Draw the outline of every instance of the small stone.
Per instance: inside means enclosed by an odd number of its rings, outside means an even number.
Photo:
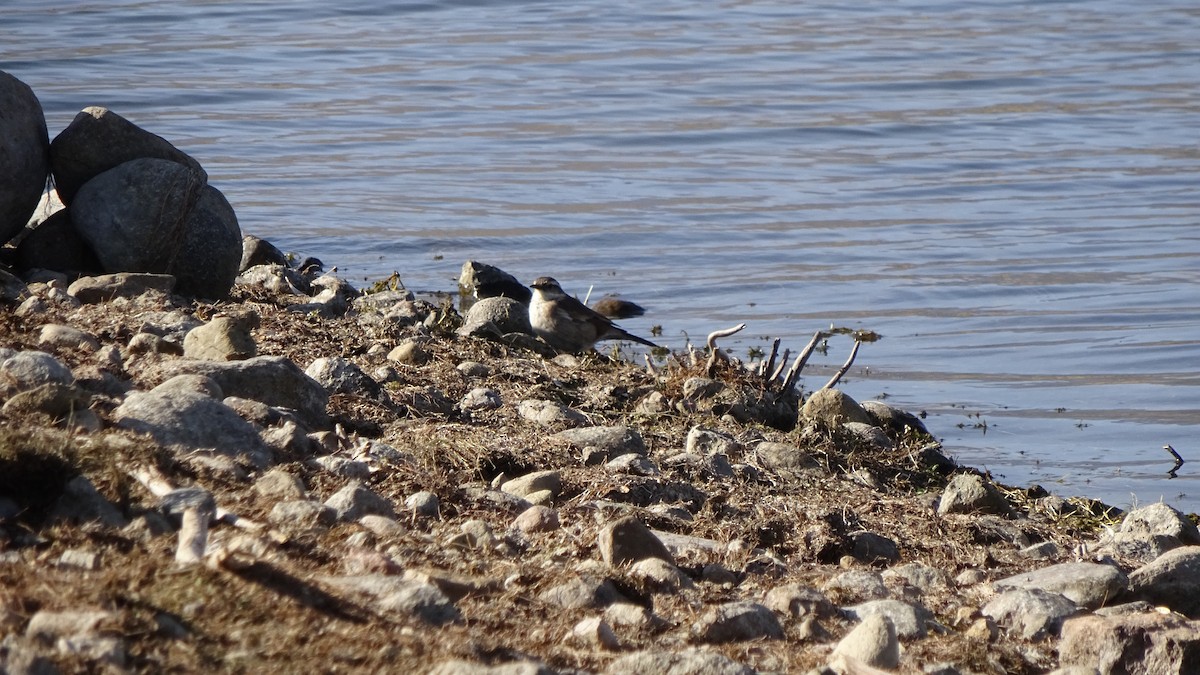
[[[260,325],[257,313],[247,312],[236,314],[217,314],[207,323],[190,330],[185,336],[183,344],[184,356],[193,359],[220,361],[233,361],[249,359],[257,355],[257,348],[251,332]]]
[[[898,668],[900,664],[900,645],[895,628],[887,617],[877,614],[868,616],[857,626],[838,642],[834,650],[833,655],[845,655],[856,659],[867,665],[875,668],[890,669]]]
[[[854,399],[840,390],[831,388],[826,388],[813,393],[805,403],[801,410],[800,415],[804,420],[818,420],[832,427],[840,425],[846,422],[857,422],[869,425],[873,424],[872,418]]]
[[[631,453],[645,455],[647,452],[644,440],[638,431],[628,426],[617,425],[615,426],[596,426],[565,430],[551,436],[553,440],[563,442],[577,450],[591,449],[589,464],[601,464],[622,455]]]
[[[431,355],[414,340],[405,340],[399,344],[388,353],[386,358],[391,361],[408,365],[422,365],[430,361]]]
[[[459,407],[463,410],[494,410],[502,407],[502,400],[499,393],[493,389],[484,387],[477,387],[465,394],[459,403]]]
[[[94,571],[99,570],[101,566],[99,553],[77,549],[70,549],[63,552],[60,556],[58,562],[58,566],[81,569],[87,571]]]
[[[617,590],[611,581],[604,579],[599,579],[588,577],[579,577],[550,588],[543,592],[537,597],[543,602],[570,610],[577,609],[605,607],[614,603],[627,601]]]
[[[769,590],[764,599],[765,606],[780,614],[797,619],[801,619],[812,616],[817,617],[830,617],[835,615],[837,609],[821,591],[798,584],[790,584],[784,586],[776,587]]]
[[[77,351],[93,352],[99,349],[100,343],[95,337],[76,328],[70,326],[55,324],[47,324],[42,327],[39,333],[38,342],[39,346],[51,349],[57,349],[67,351]]]
[[[604,612],[605,619],[615,626],[622,627],[630,627],[649,630],[653,630],[665,625],[665,621],[640,605],[622,602],[618,602],[607,607]]]
[[[514,527],[522,532],[529,534],[553,531],[560,527],[559,516],[555,509],[542,505],[534,505],[519,514],[513,523]]]
[[[975,473],[959,473],[951,479],[942,495],[938,508],[938,515],[954,513],[984,513],[1008,516],[1014,511],[1005,497],[995,486]]]
[[[827,581],[821,589],[827,592],[835,592],[841,598],[863,601],[883,598],[887,596],[887,588],[880,574],[870,570],[852,569],[841,573]]]
[[[703,581],[724,587],[732,588],[739,583],[739,579],[736,573],[722,565],[717,563],[708,563],[702,568],[701,577]]]
[[[557,426],[561,425],[576,426],[586,423],[587,419],[584,415],[561,404],[553,401],[528,399],[520,402],[518,408],[518,413],[522,418],[544,426]]]
[[[404,534],[405,530],[403,526],[394,519],[379,515],[372,514],[368,514],[361,517],[358,522],[375,536],[382,539],[399,537]]]
[[[611,472],[643,476],[652,476],[661,475],[660,471],[653,461],[643,455],[634,453],[628,453],[614,458],[606,464],[605,468]]]
[[[1091,609],[1097,608],[1123,591],[1128,583],[1126,575],[1114,566],[1087,562],[1067,562],[997,580],[993,585],[1000,591],[1018,588],[1034,588],[1061,594],[1080,607]]]
[[[594,645],[609,650],[616,650],[620,648],[620,643],[611,626],[605,621],[598,617],[588,617],[578,622],[572,630],[572,635],[577,641],[587,645]]]
[[[366,462],[348,459],[344,457],[331,455],[314,458],[312,462],[330,473],[346,478],[364,480],[369,478],[371,473],[369,466]]]
[[[726,386],[720,381],[707,378],[695,377],[691,377],[684,381],[682,388],[682,392],[685,399],[692,400],[711,398],[721,391]]]
[[[1166,606],[1189,617],[1200,615],[1200,546],[1187,546],[1168,551],[1153,561],[1133,571],[1129,576],[1128,599],[1139,599]]]
[[[986,581],[987,577],[986,573],[979,569],[971,568],[962,571],[954,579],[955,583],[960,587],[975,585]]]
[[[687,438],[685,450],[689,453],[704,455],[719,453],[727,456],[741,453],[744,449],[742,444],[727,434],[697,426],[690,428]]]
[[[1008,631],[1025,639],[1038,640],[1057,634],[1064,620],[1078,612],[1078,608],[1073,602],[1062,595],[1034,588],[1008,591],[998,594],[981,609],[982,614],[993,619],[999,624],[1007,627]]]
[[[705,612],[692,628],[692,633],[701,641],[713,643],[738,642],[763,639],[783,639],[784,632],[775,615],[766,607],[755,602],[739,601],[720,605]]]
[[[698,648],[689,648],[679,652],[657,649],[635,652],[616,659],[602,672],[606,675],[648,674],[652,673],[672,675],[753,675],[755,671],[730,659],[719,652],[703,650]]]
[[[690,589],[695,587],[693,581],[677,567],[659,558],[645,558],[632,564],[629,571],[631,576],[642,580],[661,593],[674,593],[681,589]]]
[[[852,554],[855,559],[869,564],[882,563],[890,563],[898,561],[900,557],[898,546],[893,540],[875,533],[866,531],[856,531],[849,535],[852,546]]]
[[[337,519],[337,512],[329,506],[318,502],[302,499],[278,502],[272,509],[269,516],[270,521],[278,526],[297,531],[302,530],[325,529],[331,527]]]
[[[636,562],[648,558],[659,558],[673,565],[674,558],[660,539],[636,517],[628,516],[611,522],[600,531],[597,544],[603,561],[610,565],[619,565]]]
[[[900,637],[908,639],[917,639],[924,638],[927,633],[927,624],[934,619],[933,614],[923,606],[890,599],[882,599],[870,601],[849,607],[844,610],[847,616],[859,619],[864,619],[870,616],[877,615],[886,616],[893,626],[895,633]]]
[[[51,355],[41,351],[21,351],[0,361],[0,373],[4,374],[18,390],[26,390],[50,383],[69,385],[74,382],[74,377],[70,369],[60,361]]]
[[[418,516],[430,518],[437,517],[440,511],[440,504],[437,495],[428,491],[419,491],[406,498],[405,503],[406,508],[413,513]]]
[[[304,499],[307,495],[302,481],[297,477],[281,469],[276,468],[266,472],[254,483],[254,490],[261,497],[272,500],[297,500]]]
[[[489,367],[481,363],[473,361],[464,361],[456,366],[456,369],[466,377],[473,378],[478,378],[487,377],[491,371]]]
[[[390,502],[359,483],[355,482],[340,490],[328,499],[325,504],[335,510],[338,520],[345,522],[351,522],[356,521],[364,515],[373,514],[389,517],[395,517],[394,508]]]
[[[523,497],[544,490],[549,490],[553,495],[557,495],[562,489],[562,481],[560,472],[552,470],[547,470],[533,473],[509,480],[500,486],[501,491]]]
[[[1048,541],[1044,541],[1024,548],[1018,551],[1018,555],[1024,558],[1032,560],[1042,560],[1053,559],[1059,555],[1059,548],[1054,542]]]

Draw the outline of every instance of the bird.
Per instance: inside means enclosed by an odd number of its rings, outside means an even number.
[[[530,323],[534,333],[552,347],[563,352],[577,353],[591,349],[596,342],[604,340],[625,340],[656,348],[654,343],[631,334],[613,324],[611,320],[564,292],[558,281],[550,277],[539,277],[531,285],[533,292],[529,307]]]

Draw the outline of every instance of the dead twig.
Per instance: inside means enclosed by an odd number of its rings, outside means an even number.
[[[790,349],[785,348],[782,357],[781,357],[777,366],[768,378],[768,382],[772,383],[778,380],[787,366],[790,356]]]
[[[1168,475],[1172,478],[1177,477],[1177,472],[1185,462],[1181,455],[1169,444],[1162,447],[1169,452],[1175,459],[1176,463],[1172,469],[1168,471]]]
[[[833,388],[842,377],[848,370],[852,364],[862,343],[860,340],[856,340],[847,360],[828,382],[820,390]]]
[[[789,391],[794,385],[799,374],[824,334],[820,331],[817,331],[806,347],[797,357],[791,368],[788,372],[781,389],[783,391]]]
[[[768,360],[763,363],[759,374],[765,379],[768,373],[772,373],[774,369],[779,347],[781,342],[781,338],[775,338],[772,344],[772,348]]]
[[[161,498],[176,490],[162,474],[155,469],[145,466],[141,466],[131,469],[126,469],[126,473],[143,485],[152,494]],[[218,506],[216,506],[214,519],[250,532],[261,532],[264,528],[263,524],[238,516]]]
[[[728,329],[715,331],[709,334],[706,341],[710,354],[709,358],[706,365],[706,374],[711,377],[714,373],[717,361],[722,361],[729,362],[729,357],[717,347],[716,339],[732,336],[747,327],[745,323],[741,323],[736,326]]]

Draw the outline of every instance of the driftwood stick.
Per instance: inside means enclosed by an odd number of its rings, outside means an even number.
[[[1169,452],[1175,459],[1175,466],[1168,472],[1169,476],[1173,478],[1176,477],[1176,473],[1182,466],[1185,462],[1181,455],[1169,444],[1162,447]]]
[[[760,374],[765,378],[767,374],[773,372],[779,348],[781,342],[781,338],[775,338],[772,344],[772,348],[768,360],[764,362],[763,366],[761,367]]]
[[[787,366],[790,356],[790,349],[785,348],[782,357],[781,357],[777,366],[772,372],[767,382],[774,382],[778,380]]]
[[[157,470],[144,466],[128,469],[125,472],[143,485],[150,493],[160,498],[176,490]],[[218,506],[215,510],[215,520],[252,532],[257,532],[264,529],[263,524],[238,516]]]
[[[824,334],[818,330],[803,351],[798,355],[791,368],[788,372],[782,387],[782,391],[789,391],[794,385],[799,374]]]
[[[713,373],[718,360],[729,361],[728,356],[721,350],[717,346],[716,340],[736,334],[746,327],[746,323],[741,323],[732,328],[715,331],[709,334],[706,342],[710,352],[710,355],[706,365],[706,372],[710,377]]]
[[[828,382],[821,388],[822,390],[831,388],[837,384],[837,383],[848,370],[852,364],[862,343],[860,340],[856,340],[847,360]]]

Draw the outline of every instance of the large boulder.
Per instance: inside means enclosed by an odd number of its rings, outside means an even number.
[[[209,298],[224,298],[234,281],[241,258],[241,234],[233,210],[220,192],[205,184],[204,173],[169,160],[142,158],[126,162],[95,177],[80,188],[70,208],[72,220],[78,232],[91,245],[104,271],[165,273],[176,276],[178,293]]]
[[[44,191],[50,167],[49,139],[43,110],[40,103],[30,87],[6,72],[0,71],[0,97],[3,107],[0,111],[0,243],[6,242],[22,230],[33,213]]]
[[[128,161],[143,158],[153,158],[166,160],[186,166],[198,174],[201,185],[207,183],[207,175],[197,161],[162,138],[141,128],[117,114],[102,107],[88,107],[79,113],[68,127],[59,134],[49,146],[50,161],[57,190],[64,204],[73,205],[76,195],[83,185],[95,177]]]

